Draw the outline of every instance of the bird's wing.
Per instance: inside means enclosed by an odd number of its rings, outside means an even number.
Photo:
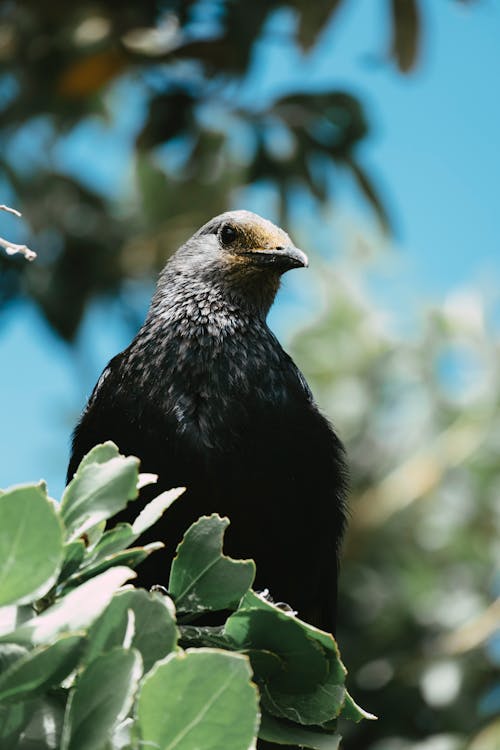
[[[112,439],[114,433],[113,424],[116,412],[115,403],[117,390],[116,384],[120,377],[120,371],[125,352],[122,352],[114,357],[105,368],[93,390],[88,402],[73,433],[71,455],[67,473],[67,483],[71,480],[82,458],[95,445],[108,439]]]
[[[323,593],[317,601],[318,606],[302,613],[312,622],[330,631],[336,616],[337,582],[340,547],[346,524],[347,512],[346,500],[348,481],[348,476],[343,445],[327,419],[323,416],[304,376],[289,355],[284,352],[283,363],[288,372],[288,382],[292,383],[298,398],[297,410],[289,409],[294,428],[289,433],[294,434],[301,449],[295,466],[296,482],[304,501],[304,514],[309,516],[306,522],[316,533],[315,550],[320,567],[319,576],[319,587]]]

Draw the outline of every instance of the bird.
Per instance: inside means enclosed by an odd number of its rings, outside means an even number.
[[[83,456],[96,444],[113,440],[123,454],[139,456],[142,471],[159,474],[155,492],[184,485],[186,492],[139,542],[164,541],[164,549],[151,555],[137,568],[139,586],[167,585],[169,567],[184,533],[200,516],[216,513],[231,520],[224,539],[224,552],[237,559],[252,558],[256,564],[255,590],[267,590],[273,601],[287,603],[302,619],[326,631],[335,632],[339,555],[346,522],[347,469],[344,446],[326,417],[321,412],[302,373],[269,328],[266,319],[285,271],[309,266],[306,254],[296,247],[286,232],[257,214],[237,209],[212,218],[170,257],[160,275],[145,321],[130,345],[111,360],[102,373],[74,431],[67,479],[71,480]],[[120,521],[131,522],[151,496],[152,488],[143,488],[140,498],[115,517]]]

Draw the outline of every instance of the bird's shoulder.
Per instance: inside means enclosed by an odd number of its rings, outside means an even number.
[[[101,398],[104,394],[112,400],[116,394],[117,381],[120,379],[122,365],[128,350],[128,348],[113,357],[104,368],[95,385],[89,398],[85,408],[84,413],[91,409],[95,402]]]
[[[287,397],[293,396],[297,399],[302,400],[309,405],[315,405],[314,397],[305,377],[293,359],[291,355],[287,353],[273,332],[267,327],[266,334],[266,344],[268,352],[272,352],[272,356],[264,358],[265,367],[270,366],[277,372],[284,387],[284,392]]]

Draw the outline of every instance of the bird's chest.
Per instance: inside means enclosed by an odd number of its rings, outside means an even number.
[[[248,434],[250,429],[259,431],[259,425],[263,418],[268,419],[271,412],[283,410],[287,395],[287,384],[279,354],[266,340],[255,336],[234,336],[211,340],[208,336],[187,340],[183,338],[176,343],[158,365],[153,377],[154,387],[146,386],[151,401],[156,409],[160,410],[179,439],[186,441],[189,445],[233,450]]]

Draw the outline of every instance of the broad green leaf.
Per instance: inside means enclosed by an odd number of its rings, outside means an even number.
[[[86,663],[117,646],[122,645],[127,627],[127,613],[132,610],[135,617],[135,631],[130,645],[141,653],[145,672],[149,671],[155,662],[165,657],[175,648],[177,640],[177,631],[173,603],[166,597],[158,593],[149,593],[142,589],[132,589],[116,593],[107,608],[90,628],[88,636],[89,645],[84,658]]]
[[[63,556],[63,531],[53,502],[49,500],[44,489],[39,485],[26,485],[13,488],[0,496],[0,606],[31,601],[40,597],[48,592],[57,579]]]
[[[80,634],[62,637],[50,646],[43,646],[30,651],[16,661],[4,672],[0,676],[0,702],[19,701],[37,696],[45,692],[49,688],[57,685],[67,676],[71,673],[76,666],[82,653],[85,639]]]
[[[329,672],[328,660],[322,647],[310,638],[294,617],[279,610],[274,612],[257,609],[236,612],[228,618],[224,630],[225,634],[239,650],[248,650],[251,658],[254,651],[270,652],[276,655],[283,665],[283,669],[276,673],[273,666],[273,674],[266,672],[261,676],[257,670],[261,663],[251,660],[255,670],[255,678],[267,681],[272,680],[271,684],[279,689],[300,693],[313,689],[317,684],[325,681]]]
[[[109,750],[131,750],[132,746],[132,737],[133,721],[131,718],[127,718],[117,725],[113,731],[109,744]]]
[[[125,549],[134,541],[134,536],[131,525],[127,523],[119,523],[113,528],[104,533],[93,550],[88,556],[84,564],[86,566],[93,565],[102,559]]]
[[[61,504],[61,515],[71,541],[95,525],[111,517],[124,508],[129,500],[136,498],[138,494],[137,485],[139,459],[131,456],[127,457],[118,455],[101,463],[89,462],[85,459],[64,492]]]
[[[20,736],[22,731],[30,720],[33,710],[33,701],[29,701],[15,704],[4,704],[0,705],[0,748],[7,750],[14,748],[17,750],[18,746],[17,741]]]
[[[260,684],[262,705],[273,715],[306,725],[319,725],[338,717],[345,699],[345,669],[341,661],[336,643],[332,636],[305,623],[253,592],[249,592],[240,603],[240,609],[227,620],[225,628],[226,635],[232,638],[240,650],[244,648],[249,653],[256,681]],[[267,658],[263,658],[262,650],[269,651],[279,657],[282,668],[278,671],[275,664]]]
[[[345,701],[340,714],[343,718],[348,719],[357,723],[363,719],[372,720],[376,720],[377,717],[361,708],[354,700],[350,694],[346,691]]]
[[[177,488],[163,493],[146,505],[134,522],[133,526],[127,523],[121,523],[104,533],[85,563],[85,567],[93,565],[101,560],[124,550],[157,521],[169,506],[184,492],[185,488]],[[153,551],[149,544],[148,550]]]
[[[346,695],[345,687],[337,683],[334,676],[328,675],[326,679],[318,683],[310,690],[298,693],[292,693],[277,688],[272,680],[268,683],[260,684],[262,706],[275,716],[305,725],[321,725],[338,717],[342,709]]]
[[[26,648],[14,643],[0,643],[0,680],[5,672],[16,662],[29,652]]]
[[[120,454],[117,445],[111,441],[107,441],[93,447],[82,459],[75,473],[75,476],[81,470],[92,464],[101,464],[119,456]]]
[[[92,661],[80,675],[72,691],[67,707],[62,735],[61,750],[96,750],[102,747],[110,737],[114,729],[127,715],[132,703],[142,672],[142,659],[137,651],[117,648]]]
[[[295,622],[299,624],[308,635],[322,645],[332,658],[339,662],[339,678],[346,675],[347,671],[341,661],[338,647],[334,638],[330,633],[321,630],[312,625],[303,621],[282,609],[278,606],[270,601],[264,596],[250,589],[242,599],[239,606],[239,611],[243,611],[251,609],[260,609],[270,612],[280,613],[292,618]]]
[[[136,539],[149,528],[153,526],[156,522],[173,503],[173,502],[185,492],[186,487],[180,487],[171,489],[162,493],[146,505],[139,514],[132,525],[132,530],[134,535],[134,539]]]
[[[322,648],[329,662],[329,674],[334,673],[340,685],[344,682],[347,671],[341,660],[339,650],[336,642],[334,638],[331,634],[321,630],[287,613],[261,595],[250,590],[241,601],[238,611],[242,612],[251,609],[259,609],[288,617],[292,617],[293,621],[299,625],[305,634]]]
[[[137,489],[140,490],[144,487],[149,485],[154,484],[158,481],[158,475],[153,473],[140,473],[138,477],[137,485]]]
[[[14,605],[10,606],[0,607],[0,636],[5,634],[16,629],[20,623],[18,621],[18,614],[19,608]]]
[[[132,568],[136,567],[153,552],[164,547],[163,543],[159,542],[155,542],[142,547],[132,548],[124,550],[101,560],[94,565],[85,568],[66,581],[66,588],[73,588],[113,567],[120,566],[126,566]]]
[[[64,556],[61,570],[58,579],[58,583],[64,581],[76,572],[84,560],[86,548],[85,547],[85,543],[81,540],[75,540],[75,541],[68,543],[64,546]]]
[[[169,590],[174,599],[177,609],[192,613],[210,610],[219,610],[229,608],[235,608],[240,600],[249,589],[255,576],[255,564],[252,560],[236,561],[223,555],[222,549],[224,532],[229,524],[229,520],[220,518],[216,513],[208,517],[202,517],[189,528],[177,549],[177,554],[173,562],[170,575]]]
[[[33,615],[33,610],[31,606],[27,605],[23,605],[21,606],[9,606],[0,608],[0,637],[1,639],[8,642],[8,634],[16,630],[24,623],[31,619]],[[7,636],[6,638],[2,638],[3,636]]]
[[[91,526],[86,528],[80,536],[81,539],[84,540],[86,549],[88,553],[92,552],[95,547],[99,542],[105,532],[106,524],[106,520],[102,520],[97,523]]]
[[[29,704],[29,721],[23,730],[19,744],[15,746],[15,750],[59,750],[64,710],[63,696],[45,696]],[[17,706],[22,704],[12,704]]]
[[[85,631],[97,618],[106,607],[111,599],[114,593],[125,581],[135,577],[135,573],[127,567],[116,567],[94,578],[80,586],[39,615],[29,620],[15,630],[2,636],[0,641],[34,645],[51,644],[60,633]]]
[[[296,747],[298,745],[305,748],[311,748],[314,750],[338,750],[341,739],[340,735],[336,734],[329,734],[317,731],[297,725],[293,725],[289,723],[282,722],[264,713],[262,715],[259,733],[260,738],[276,744]]]
[[[247,649],[242,652],[250,659],[254,673],[261,680],[269,680],[281,673],[283,673],[286,667],[284,660],[276,654],[267,650]]]
[[[140,743],[163,750],[192,750],[199,747],[205,750],[247,750],[253,746],[259,723],[258,696],[256,688],[251,682],[251,670],[247,659],[241,655],[212,649],[197,649],[170,655],[154,667],[144,680],[138,698],[136,713]]]

